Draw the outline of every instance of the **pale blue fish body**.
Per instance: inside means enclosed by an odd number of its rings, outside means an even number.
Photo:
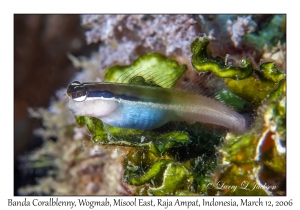
[[[143,86],[126,84],[112,83],[82,83],[75,81],[68,88],[67,93],[70,99],[69,104],[69,108],[73,111],[74,115],[83,116],[90,116],[98,118],[110,125],[125,128],[149,130],[160,127],[170,121],[193,121],[218,125],[226,128],[233,132],[239,133],[244,131],[246,127],[245,119],[238,113],[217,101],[207,97],[182,91],[171,89]]]
[[[125,128],[140,129],[145,130],[149,130],[160,127],[167,122],[167,111],[163,109],[159,109],[147,106],[143,106],[136,104],[128,104],[120,102],[119,111],[117,115],[115,116],[102,117],[101,120],[106,123],[113,126]]]

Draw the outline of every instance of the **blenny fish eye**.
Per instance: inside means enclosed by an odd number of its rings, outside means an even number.
[[[80,82],[76,81],[73,81],[69,86],[67,90],[67,94],[69,97],[70,98],[76,101],[81,102],[86,100],[88,96],[88,91]]]

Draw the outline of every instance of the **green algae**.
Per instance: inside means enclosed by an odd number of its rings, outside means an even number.
[[[82,126],[86,125],[92,135],[92,140],[96,143],[108,145],[129,146],[136,146],[143,147],[147,148],[154,153],[161,154],[165,152],[174,147],[185,145],[189,140],[189,136],[185,132],[177,131],[172,131],[164,133],[160,133],[156,132],[140,130],[128,129],[120,128],[111,126],[104,123],[100,120],[96,118],[84,116],[76,116],[77,123]]]
[[[270,62],[266,63],[261,64],[260,68],[262,75],[262,79],[266,79],[275,83],[277,83],[281,81],[281,80],[285,78],[285,74],[278,69],[274,63]]]
[[[140,176],[135,176],[137,175],[131,176],[129,177],[127,181],[130,184],[135,185],[139,185],[146,184],[147,182],[151,182],[149,181],[154,178],[163,170],[168,166],[166,165],[172,161],[170,160],[161,160],[159,161],[154,163],[150,169],[145,173]]]
[[[155,195],[159,196],[164,195],[172,195],[177,189],[181,187],[190,174],[189,170],[183,165],[181,164],[173,163],[169,163],[166,168],[164,172],[163,183],[160,187],[154,188],[153,187],[149,188],[149,193]]]
[[[192,64],[194,68],[200,72],[205,72],[209,71],[213,72],[216,76],[223,78],[233,78],[239,80],[239,79],[243,79],[249,77],[252,73],[253,71],[251,62],[248,61],[244,59],[241,62],[241,67],[227,66],[222,58],[219,57],[213,58],[207,54],[207,47],[209,43],[209,41],[207,37],[199,37],[192,43],[191,50],[193,54],[192,57]]]
[[[243,58],[240,67],[226,66],[225,62],[222,58],[218,57],[214,58],[207,53],[207,48],[210,40],[206,37],[202,37],[195,40],[192,44],[191,49],[193,53],[192,58],[192,64],[195,69],[200,72],[212,72],[218,77],[222,78],[227,86],[231,94],[234,94],[242,98],[248,102],[257,106],[261,104],[261,101],[267,97],[273,90],[277,88],[280,81],[285,78],[285,74],[278,69],[274,63],[265,63],[261,65],[259,70],[253,69],[251,63]]]
[[[165,88],[172,88],[180,78],[187,68],[187,66],[185,65],[180,66],[176,61],[169,59],[162,55],[157,53],[151,53],[143,55],[133,62],[133,64],[128,66],[115,66],[110,68],[106,70],[105,76],[105,80],[109,82],[126,83],[130,84],[134,84],[154,86]]]
[[[228,86],[230,91],[235,94],[241,97],[251,103],[257,106],[261,105],[261,101],[267,97],[270,92],[274,90],[277,86],[274,82],[266,80],[259,80],[254,77],[250,77],[240,81],[230,79],[226,79],[224,80],[225,82]]]
[[[240,97],[227,90],[223,89],[223,90],[219,92],[214,96],[215,98],[216,99],[222,103],[230,107],[239,112],[245,112],[250,109],[251,109],[252,105],[247,101]]]

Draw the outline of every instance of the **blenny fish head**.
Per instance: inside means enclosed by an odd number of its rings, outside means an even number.
[[[67,89],[67,94],[69,98],[69,108],[73,113],[74,115],[79,116],[85,116],[98,117],[98,118],[107,116],[114,112],[115,112],[118,107],[118,104],[114,97],[112,96],[105,98],[102,96],[104,92],[106,96],[107,94],[105,91],[99,90],[95,98],[95,91],[90,92],[88,87],[85,83],[81,83],[77,81],[75,81],[71,83]]]

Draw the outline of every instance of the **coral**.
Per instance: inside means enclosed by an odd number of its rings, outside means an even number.
[[[88,43],[102,41],[106,46],[112,45],[114,53],[118,56],[115,60],[119,62],[123,60],[128,64],[138,57],[134,56],[140,51],[144,52],[150,52],[154,50],[169,56],[172,54],[181,54],[186,56],[190,55],[190,51],[188,47],[193,38],[197,35],[196,22],[191,15],[82,15],[82,24],[87,25],[91,28],[86,34]],[[119,57],[120,52],[124,52],[124,56]],[[115,55],[111,55],[108,59],[113,59]],[[100,48],[100,54],[103,49]],[[126,36],[123,35],[126,31]]]
[[[103,41],[107,44],[110,44],[111,37],[112,39],[114,35],[114,30],[116,26],[119,26],[121,21],[125,18],[125,15],[83,15],[82,18],[82,25],[92,29],[86,32],[86,39],[88,44],[94,42]]]
[[[257,33],[247,34],[243,37],[243,42],[246,46],[250,46],[261,52],[263,48],[265,45],[270,46],[276,45],[280,40],[281,43],[285,43],[285,39],[286,15],[274,15],[272,19],[266,23],[264,25]]]
[[[231,36],[231,39],[235,46],[236,48],[240,43],[241,41],[243,36],[246,34],[251,33],[255,31],[257,25],[256,24],[251,18],[251,16],[246,16],[248,17],[237,17],[237,20],[233,21],[230,20],[230,18],[227,22],[227,29],[229,32]]]
[[[280,69],[285,72],[286,70],[286,45],[284,44],[280,44],[280,42],[277,42],[279,43],[275,46],[271,47],[271,48],[266,45],[265,45],[263,49],[263,53],[262,58],[264,62],[275,62],[279,69]]]

